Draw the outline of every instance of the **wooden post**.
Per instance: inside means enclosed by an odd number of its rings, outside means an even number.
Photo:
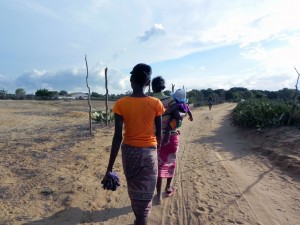
[[[288,123],[287,125],[290,126],[291,121],[294,115],[294,113],[296,106],[296,99],[298,92],[298,84],[300,75],[296,68],[297,67],[294,67],[298,75],[297,80],[295,86],[295,92],[293,97],[292,106],[290,113],[290,114],[289,118]]]
[[[106,95],[106,126],[108,126],[108,89],[107,74],[107,66],[105,69],[105,81]]]
[[[174,93],[174,90],[175,84],[172,84],[172,93]]]
[[[90,88],[88,84],[88,67],[87,58],[85,54],[86,70],[86,83],[88,90],[88,97],[89,113],[89,127],[90,135],[92,135],[92,123],[91,114],[91,110],[92,106],[91,108],[90,97]]]

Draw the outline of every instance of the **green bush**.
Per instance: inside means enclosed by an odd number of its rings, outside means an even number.
[[[97,122],[106,123],[106,117],[108,121],[108,123],[114,123],[114,114],[111,109],[106,115],[106,111],[97,111],[92,113],[91,116],[93,120]]]
[[[264,99],[257,99],[255,100],[250,100],[238,103],[237,107],[233,111],[233,119],[236,124],[241,126],[252,127],[272,127],[284,125],[287,125],[291,108],[291,104],[286,102],[272,101]]]

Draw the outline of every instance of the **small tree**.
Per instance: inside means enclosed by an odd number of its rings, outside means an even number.
[[[229,90],[225,91],[225,100],[229,101],[233,101],[234,97],[234,92],[232,90]]]
[[[254,97],[254,96],[253,92],[249,90],[245,90],[243,93],[243,97],[246,99],[250,99]]]
[[[54,95],[55,94],[47,89],[40,89],[35,92],[35,96],[39,99],[47,100],[51,99]]]
[[[24,99],[26,94],[26,93],[25,89],[21,88],[17,88],[19,89],[16,89],[15,94],[17,99]]]
[[[187,93],[187,98],[188,98],[190,103],[200,103],[204,96],[202,92],[199,90],[194,89],[188,92]]]
[[[68,94],[68,92],[64,90],[61,90],[58,94],[61,96],[67,96]]]
[[[7,94],[7,90],[1,89],[0,92],[0,97],[1,99],[5,99]]]
[[[292,89],[284,88],[280,90],[277,93],[278,98],[282,100],[289,101],[292,99],[293,99],[294,94],[294,90]]]

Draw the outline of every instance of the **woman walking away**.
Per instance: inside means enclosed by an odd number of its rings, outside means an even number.
[[[136,218],[134,225],[146,225],[147,221],[152,205],[152,199],[154,195],[157,178],[157,148],[160,147],[161,137],[161,116],[164,112],[164,108],[161,102],[157,99],[144,94],[146,87],[150,85],[151,75],[151,66],[142,63],[136,65],[131,72],[130,82],[133,91],[131,95],[120,99],[113,105],[113,111],[115,114],[115,130],[113,138],[110,156],[106,174],[102,182],[106,182],[108,175],[112,172],[114,163],[120,147],[122,152],[122,162],[128,188],[128,192],[134,214]],[[122,137],[123,125],[124,123],[124,137]],[[122,139],[123,142],[121,146]]]
[[[176,160],[177,152],[179,145],[179,132],[175,129],[170,130],[169,144],[164,145],[158,150],[158,178],[156,187],[157,191],[157,195],[156,200],[158,204],[161,204],[162,198],[162,194],[161,190],[162,186],[162,178],[167,178],[165,189],[165,193],[166,197],[172,196],[176,190],[171,186],[172,179],[175,174]],[[162,92],[165,88],[165,81],[160,75],[152,80],[152,89],[154,93],[153,96],[160,99],[166,109],[172,105],[177,103],[172,97],[166,95]],[[171,114],[165,113],[162,117],[162,130],[165,137],[166,128],[171,117]]]

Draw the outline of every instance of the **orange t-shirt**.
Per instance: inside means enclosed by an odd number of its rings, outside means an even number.
[[[127,96],[117,100],[113,107],[113,112],[123,117],[124,125],[124,136],[123,143],[126,144],[137,147],[143,147],[156,146],[157,144],[154,127],[155,123],[155,117],[159,116],[163,114],[165,110],[160,100],[156,98],[150,97],[139,97],[141,98],[131,97]]]

